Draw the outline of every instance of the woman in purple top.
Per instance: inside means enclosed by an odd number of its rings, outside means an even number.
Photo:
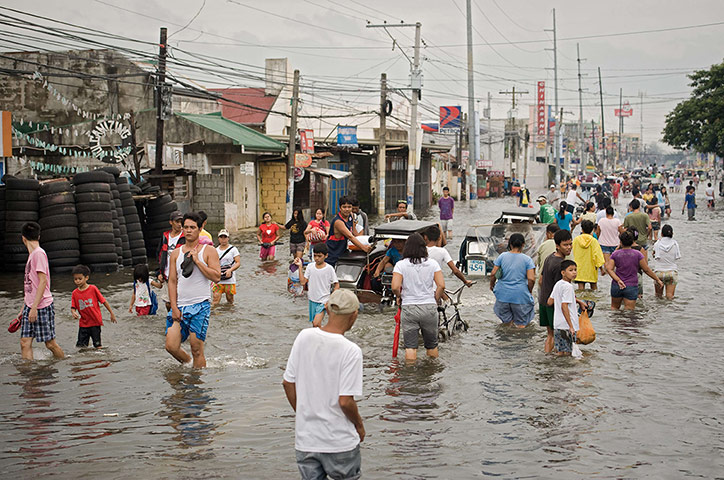
[[[613,252],[605,265],[606,270],[612,279],[611,292],[611,308],[617,310],[621,308],[622,301],[626,310],[634,310],[638,296],[638,272],[639,268],[656,282],[659,286],[664,285],[661,281],[649,267],[645,256],[639,251],[632,248],[634,237],[630,231],[624,231],[619,235],[620,243],[619,249]]]

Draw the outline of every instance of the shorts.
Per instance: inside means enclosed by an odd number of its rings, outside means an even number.
[[[610,294],[612,298],[623,298],[627,300],[637,300],[639,292],[639,285],[628,286],[622,290],[617,283],[613,282],[611,286]]]
[[[651,222],[653,232],[654,231],[658,231],[661,229],[661,225],[660,222]]]
[[[496,301],[494,307],[494,312],[498,317],[502,323],[507,324],[512,322],[516,325],[522,326],[526,326],[534,319],[535,313],[534,303],[524,304],[518,304]]]
[[[212,287],[212,291],[215,293],[229,293],[232,295],[236,295],[236,285],[234,284],[221,284],[217,283]]]
[[[145,316],[150,315],[151,305],[146,305],[148,306],[136,306],[135,308],[137,316]]]
[[[601,245],[602,252],[605,254],[611,254],[619,247],[615,246],[607,246]]]
[[[427,350],[437,348],[438,344],[438,317],[436,304],[424,304],[420,305],[402,305],[401,310],[401,327],[403,334],[404,349],[417,349],[419,340],[418,332],[422,331],[424,345]]]
[[[192,305],[177,307],[181,312],[181,318],[180,322],[181,330],[181,341],[185,342],[192,331],[200,341],[205,341],[207,330],[209,325],[210,311],[210,302],[206,300]],[[173,325],[174,321],[172,317],[172,310],[167,314],[166,325],[166,335],[169,328]]]
[[[98,326],[84,327],[79,327],[78,336],[76,347],[85,347],[89,346],[89,339],[92,339],[94,348],[98,348],[102,346],[101,341],[101,326],[97,325]]]
[[[440,221],[441,231],[443,232],[452,231],[453,223],[453,219],[441,219]]]
[[[361,455],[359,443],[354,449],[348,451],[331,453],[307,452],[296,450],[296,458],[298,469],[303,480],[327,478],[355,480],[361,478]]]
[[[299,243],[291,243],[290,241],[290,254],[293,255],[298,252],[304,252],[305,247],[306,243],[305,242]]]
[[[569,330],[559,329],[554,329],[554,347],[558,352],[563,353],[572,353],[572,347],[573,339]]]
[[[263,260],[269,257],[271,257],[275,256],[275,245],[271,245],[273,246],[267,247],[262,246],[260,250],[260,258]]]
[[[554,324],[554,307],[546,305],[539,304],[539,325],[545,327],[549,327],[553,328]]]
[[[689,220],[693,220],[695,217],[695,208],[688,208],[687,211]]]
[[[30,309],[26,304],[24,307],[21,320],[21,338],[35,338],[36,342],[46,342],[55,339],[55,322],[54,305],[52,302],[49,306],[37,310],[37,318],[34,323],[30,323],[28,318]]]
[[[678,271],[655,271],[656,276],[666,285],[678,285]]]
[[[325,304],[309,300],[309,322],[313,322],[315,316],[326,311],[325,308]]]

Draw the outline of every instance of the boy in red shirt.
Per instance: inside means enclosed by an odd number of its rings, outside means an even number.
[[[116,324],[116,318],[107,300],[103,297],[98,288],[93,285],[88,284],[90,272],[89,267],[82,265],[77,265],[72,271],[74,283],[78,286],[72,293],[72,302],[71,309],[73,317],[79,320],[79,329],[76,347],[87,347],[91,338],[95,348],[101,348],[101,327],[103,324],[100,305],[104,305],[110,314],[110,320]]]

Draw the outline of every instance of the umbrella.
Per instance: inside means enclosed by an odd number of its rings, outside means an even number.
[[[393,347],[392,356],[396,358],[398,353],[399,339],[400,331],[401,311],[401,307],[398,307],[396,315],[394,316],[395,324],[395,330],[394,334]]]

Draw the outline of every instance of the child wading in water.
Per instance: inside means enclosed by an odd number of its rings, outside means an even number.
[[[272,221],[272,217],[269,212],[265,212],[262,217],[264,223],[259,227],[259,231],[257,233],[257,238],[260,244],[261,244],[260,255],[261,260],[274,260],[275,254],[275,243],[279,238],[278,231],[281,227]]]
[[[333,267],[325,262],[328,252],[326,244],[321,243],[314,246],[313,253],[314,263],[307,266],[303,276],[300,276],[300,282],[302,286],[309,284],[308,290],[309,306],[309,319],[313,327],[320,327],[325,314],[325,305],[329,299],[332,288],[335,290],[339,289],[339,282]],[[303,264],[301,258],[295,258],[294,263],[301,269]]]
[[[573,342],[576,340],[576,333],[579,329],[577,303],[581,304],[582,308],[586,308],[585,302],[576,299],[575,290],[572,283],[578,275],[576,262],[568,260],[563,260],[560,266],[562,279],[557,282],[554,287],[550,297],[547,302],[549,306],[554,306],[554,343],[558,356],[567,356],[571,355]]]
[[[157,281],[150,281],[149,276],[149,270],[147,264],[139,264],[134,269],[134,288],[128,312],[132,313],[135,306],[136,316],[143,316],[156,314],[151,312],[154,301],[151,299],[157,295],[151,289],[151,285],[157,288],[161,288],[162,284]]]
[[[105,306],[109,313],[111,322],[116,323],[116,318],[108,302],[102,295],[96,286],[88,284],[90,270],[87,266],[79,265],[72,270],[73,280],[77,288],[72,292],[71,307],[71,311],[74,318],[79,320],[79,329],[76,347],[87,347],[91,338],[95,348],[101,348],[101,327],[103,324],[100,305]]]

